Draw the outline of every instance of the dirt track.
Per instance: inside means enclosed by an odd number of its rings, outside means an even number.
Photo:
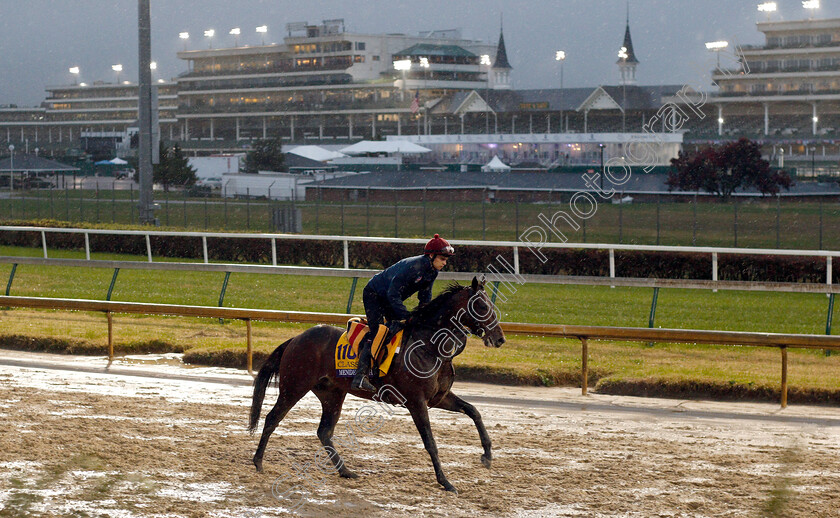
[[[245,432],[250,390],[247,386],[4,366],[0,357],[0,516],[218,516],[223,517],[282,516],[303,497],[302,516],[372,515],[377,516],[715,516],[840,516],[840,408],[792,407],[781,412],[775,405],[687,402],[591,395],[585,398],[573,389],[533,389],[464,384],[457,390],[480,409],[494,444],[494,465],[488,472],[479,461],[481,450],[473,423],[465,416],[433,410],[432,423],[445,471],[461,495],[445,494],[435,482],[429,458],[405,408],[383,416],[381,428],[369,434],[356,427],[354,444],[347,425],[364,402],[349,397],[336,436],[347,444],[340,448],[349,467],[361,475],[353,481],[327,475],[319,482],[312,464],[320,446],[315,434],[321,406],[309,395],[281,423],[268,446],[265,474],[257,474],[250,462],[257,440]],[[294,469],[308,477],[298,493],[279,501],[272,494],[302,483]],[[268,411],[277,393],[269,391],[264,413]],[[180,373],[201,374],[209,371],[181,369]],[[229,375],[241,384],[243,375]]]

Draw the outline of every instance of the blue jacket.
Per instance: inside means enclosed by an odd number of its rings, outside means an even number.
[[[417,292],[420,303],[425,303],[431,301],[432,287],[433,283],[437,276],[438,272],[433,266],[429,257],[422,255],[404,259],[377,274],[368,282],[367,287],[371,288],[382,298],[388,301],[396,319],[407,319],[410,313],[402,302]]]

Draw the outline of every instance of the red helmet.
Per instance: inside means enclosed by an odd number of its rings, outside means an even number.
[[[431,255],[443,255],[449,257],[455,254],[454,248],[444,239],[439,236],[439,234],[435,234],[434,236],[425,246],[424,254]]]

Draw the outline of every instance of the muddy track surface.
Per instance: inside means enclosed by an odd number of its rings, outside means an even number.
[[[481,447],[472,421],[463,415],[433,410],[430,417],[445,472],[460,494],[444,493],[435,481],[431,463],[407,410],[378,408],[376,426],[355,424],[354,416],[369,403],[348,396],[335,437],[347,465],[361,476],[357,479],[343,479],[319,469],[320,444],[315,435],[321,404],[309,394],[283,420],[269,443],[263,474],[256,473],[251,460],[258,438],[245,431],[251,390],[242,383],[248,375],[181,368],[178,380],[5,364],[0,363],[0,516],[190,517],[325,516],[542,516],[549,517],[754,516],[807,517],[840,516],[840,408],[792,407],[781,411],[776,405],[662,400],[592,395],[584,397],[572,389],[513,388],[476,384],[456,384],[457,392],[478,406],[493,441],[494,459],[490,471],[480,464]],[[263,410],[263,417],[277,396],[270,388]],[[183,379],[215,375],[215,384]],[[14,354],[22,362],[33,357]]]

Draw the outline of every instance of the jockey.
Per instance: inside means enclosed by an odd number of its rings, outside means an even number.
[[[368,282],[363,291],[363,300],[369,331],[359,346],[359,360],[357,370],[350,389],[375,392],[375,388],[367,378],[367,371],[370,366],[372,341],[384,319],[388,319],[391,328],[402,327],[410,314],[402,302],[417,292],[420,304],[431,301],[432,286],[440,270],[446,266],[448,258],[454,255],[454,248],[436,233],[433,238],[426,244],[423,255],[406,258],[377,274]]]

